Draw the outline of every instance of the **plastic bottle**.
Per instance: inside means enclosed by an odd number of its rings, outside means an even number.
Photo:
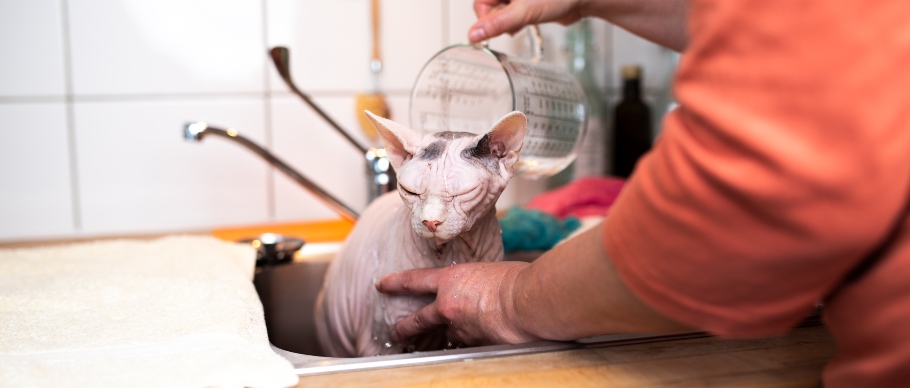
[[[641,88],[642,70],[640,66],[634,65],[627,65],[622,68],[623,88],[623,95],[621,100],[616,106],[614,110],[613,143],[613,175],[621,177],[628,177],[632,172],[638,159],[650,150],[652,143],[652,135],[650,110],[641,97]]]

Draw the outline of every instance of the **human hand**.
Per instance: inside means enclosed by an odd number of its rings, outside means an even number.
[[[468,37],[470,42],[474,43],[495,37],[504,33],[512,34],[529,25],[556,21],[564,25],[572,24],[584,16],[583,7],[584,1],[578,0],[555,1],[551,0],[474,0],[474,9],[479,20],[469,29]]]
[[[519,274],[529,264],[521,262],[499,262],[495,263],[465,263],[439,268],[409,270],[384,276],[375,286],[379,291],[388,294],[436,294],[435,301],[397,323],[391,334],[393,340],[398,342],[441,326],[448,326],[447,335],[449,340],[467,345],[476,345],[526,342],[539,339],[525,332],[513,318],[514,314],[512,292],[515,281]]]

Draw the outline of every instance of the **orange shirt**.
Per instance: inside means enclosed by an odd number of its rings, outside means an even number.
[[[901,217],[910,192],[910,0],[828,0],[693,0],[690,4],[689,25],[690,43],[677,70],[675,92],[681,107],[666,118],[662,135],[650,154],[643,158],[605,222],[606,248],[627,286],[651,307],[679,321],[722,336],[749,337],[782,333],[799,321],[896,228],[901,228],[898,241],[868,273],[826,301],[825,319],[841,353],[824,371],[827,387],[910,385],[910,221]]]

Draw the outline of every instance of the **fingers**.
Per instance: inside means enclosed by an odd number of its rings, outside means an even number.
[[[433,294],[437,293],[438,275],[442,268],[428,268],[426,269],[416,269],[390,274],[379,280],[375,285],[378,291],[387,294]]]
[[[474,7],[475,13],[478,18],[482,18],[487,15],[490,11],[494,9],[502,6],[508,3],[508,0],[474,0]]]
[[[437,327],[445,325],[447,323],[437,308],[437,304],[434,302],[424,307],[416,313],[405,318],[398,322],[391,334],[392,341],[400,342],[406,339],[426,332]]]
[[[526,12],[520,3],[511,3],[505,6],[499,7],[491,5],[479,5],[475,2],[475,10],[478,14],[479,20],[469,29],[468,36],[470,42],[475,43],[498,36],[504,33],[511,33],[519,30],[523,27],[528,24],[525,17]]]

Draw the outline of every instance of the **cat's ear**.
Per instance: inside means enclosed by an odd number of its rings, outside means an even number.
[[[488,134],[489,138],[490,153],[499,159],[510,171],[518,160],[519,155],[527,129],[527,119],[525,115],[518,111],[514,111],[502,117],[492,128]]]
[[[378,116],[367,110],[364,112],[377,130],[384,145],[389,160],[393,168],[397,171],[408,160],[419,152],[419,146],[422,139],[422,135],[402,125],[395,122]]]

